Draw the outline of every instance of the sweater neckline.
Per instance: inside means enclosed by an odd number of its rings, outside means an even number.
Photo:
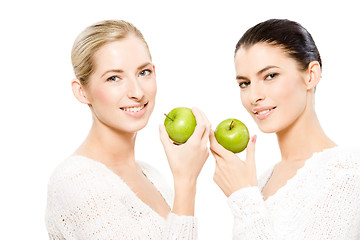
[[[113,177],[117,179],[125,188],[128,193],[130,193],[133,198],[141,205],[146,209],[161,218],[165,220],[165,218],[163,217],[138,197],[137,195],[125,181],[120,176],[115,173],[104,164],[98,161],[83,155],[74,155],[71,157],[76,157],[84,159],[88,161],[93,164],[97,165],[105,170]],[[140,167],[142,172],[145,176],[162,196],[169,207],[171,210],[171,206],[169,204],[168,200],[164,197],[164,193],[162,192],[161,192],[160,188],[157,183],[157,182],[153,177],[152,175],[144,165],[142,162],[136,161],[136,164]]]
[[[297,178],[301,177],[308,168],[317,162],[316,159],[319,159],[319,155],[320,156],[327,152],[333,151],[339,148],[339,146],[335,146],[335,147],[324,149],[322,151],[318,152],[314,152],[311,157],[307,159],[302,167],[298,169],[295,175],[291,178],[287,180],[286,184],[277,190],[274,194],[270,196],[265,200],[263,200],[267,203],[271,202],[279,196],[283,194],[293,183]],[[268,176],[266,178],[265,184],[260,188],[261,192],[271,177],[273,173],[275,165],[274,165],[269,172]]]

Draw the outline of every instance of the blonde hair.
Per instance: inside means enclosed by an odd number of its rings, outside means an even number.
[[[133,34],[137,37],[144,42],[151,58],[149,48],[142,34],[135,26],[128,22],[121,20],[106,20],[94,24],[86,28],[79,34],[74,43],[71,54],[71,58],[74,71],[76,78],[79,79],[82,85],[85,86],[88,84],[88,79],[91,74],[94,70],[94,61],[93,57],[96,51],[104,45],[108,43],[126,38],[129,34]]]

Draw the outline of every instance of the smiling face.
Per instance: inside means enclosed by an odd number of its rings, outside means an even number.
[[[303,115],[308,104],[308,97],[309,90],[305,80],[309,77],[306,71],[301,71],[297,62],[286,54],[282,48],[264,43],[258,43],[248,48],[241,47],[236,53],[235,58],[236,77],[241,90],[241,100],[243,105],[253,118],[257,124],[261,131],[268,133],[279,132],[286,129],[299,119]]]
[[[94,122],[122,132],[135,132],[145,127],[154,108],[156,92],[156,87],[155,68],[151,61],[149,52],[143,41],[131,34],[125,38],[106,44],[96,51],[93,57],[94,65],[94,71],[89,78],[89,84],[83,88],[83,92],[86,97],[86,103],[89,104],[93,114]]]

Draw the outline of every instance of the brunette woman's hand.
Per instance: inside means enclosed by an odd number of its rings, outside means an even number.
[[[255,161],[255,149],[256,135],[252,137],[247,146],[246,153],[246,160],[244,161],[240,159],[237,155],[227,150],[218,143],[216,139],[213,131],[211,131],[210,136],[210,149],[216,161],[216,166],[214,176],[213,178],[215,182],[222,190],[227,197],[228,197],[234,192],[240,189],[250,186],[257,186],[257,179]]]
[[[164,125],[160,125],[160,136],[174,179],[175,197],[173,209],[173,213],[180,215],[194,215],[194,208],[196,189],[196,182],[201,170],[209,155],[209,150],[207,145],[211,129],[211,125],[204,113],[196,108],[191,109],[196,119],[197,124],[193,134],[184,144],[178,145],[174,144],[169,138]]]

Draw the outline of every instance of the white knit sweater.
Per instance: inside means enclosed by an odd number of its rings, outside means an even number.
[[[349,240],[360,239],[360,151],[349,150],[339,147],[335,147],[313,155],[297,173],[297,174],[273,195],[264,201],[260,189],[262,189],[271,175],[272,168],[259,180],[259,187],[250,187],[242,189],[234,193],[229,197],[228,202],[234,216],[233,239],[245,239],[253,240],[258,239],[294,240],[298,239],[335,240]]]
[[[197,229],[196,218],[189,216],[178,216],[172,213],[165,219],[143,202],[136,195],[124,181],[104,165],[91,159],[81,156],[71,156],[58,166],[50,179],[48,187],[48,199],[46,211],[46,225],[50,239],[85,240],[104,239],[108,240],[131,239],[151,239],[155,240],[166,239],[197,239]],[[144,163],[139,163],[143,172],[159,191],[171,208],[173,199],[172,192],[155,169]]]

